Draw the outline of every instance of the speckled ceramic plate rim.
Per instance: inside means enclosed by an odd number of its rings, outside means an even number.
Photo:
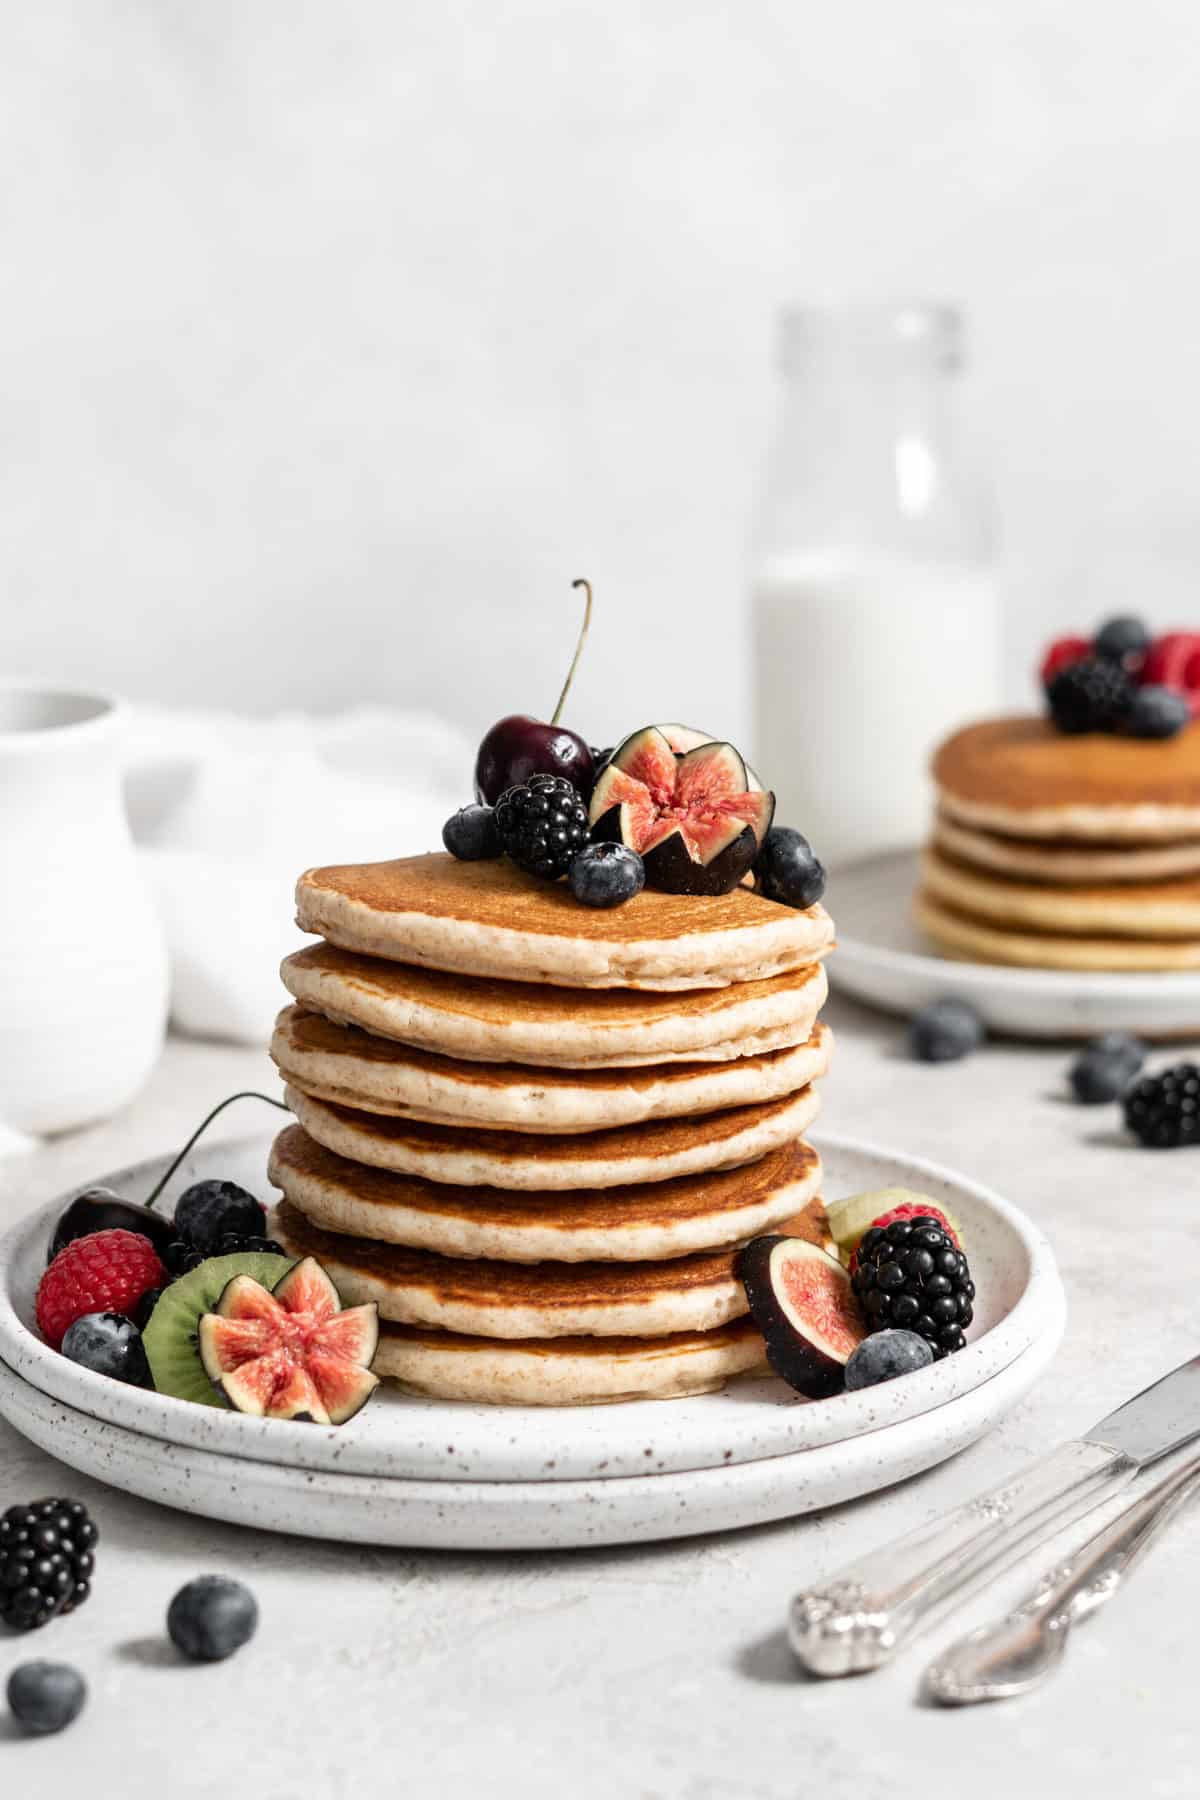
[[[828,965],[832,988],[906,1017],[934,998],[952,995],[972,1003],[990,1027],[1005,1035],[1071,1039],[1117,1028],[1164,1039],[1200,1037],[1200,973],[1175,971],[1152,973],[1053,970],[966,961],[879,941],[869,925],[861,934],[856,928],[859,886],[884,882],[897,894],[897,928],[909,930],[908,908],[918,883],[919,851],[905,851],[860,860],[838,869],[830,883],[838,924],[838,952]]]
[[[851,1501],[928,1470],[978,1439],[1029,1392],[1056,1352],[1066,1320],[1062,1290],[1040,1337],[1026,1352],[949,1408],[844,1442],[726,1467],[588,1481],[534,1482],[427,1481],[312,1472],[175,1445],[97,1420],[38,1392],[0,1361],[0,1413],[37,1446],[102,1483],[185,1512],[264,1530],[349,1543],[471,1551],[552,1550],[677,1538],[768,1523]]]
[[[935,1164],[831,1136],[820,1142],[835,1192],[900,1185],[928,1192],[958,1213],[978,1258],[980,1233],[996,1236],[1011,1259],[1025,1262],[1023,1285],[1010,1306],[960,1354],[900,1382],[821,1402],[805,1402],[775,1379],[737,1380],[722,1392],[682,1400],[586,1408],[503,1408],[421,1400],[384,1389],[357,1418],[338,1430],[259,1420],[122,1386],[79,1368],[49,1349],[31,1328],[34,1285],[58,1200],[25,1221],[0,1241],[0,1358],[40,1391],[90,1415],[168,1442],[316,1471],[435,1480],[560,1480],[620,1477],[727,1465],[821,1447],[954,1405],[1022,1353],[1044,1332],[1063,1295],[1052,1253],[1043,1236],[1018,1210],[983,1187]],[[178,1183],[219,1171],[265,1190],[266,1138],[218,1146],[194,1154]],[[165,1158],[105,1178],[126,1193],[148,1192]],[[976,1267],[983,1317],[1000,1278]]]

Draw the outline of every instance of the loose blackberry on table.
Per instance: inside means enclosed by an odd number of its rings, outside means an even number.
[[[1182,1062],[1153,1075],[1141,1077],[1124,1096],[1124,1114],[1127,1127],[1143,1146],[1151,1148],[1174,1148],[1200,1144],[1200,1065],[1192,1062]]]
[[[70,1613],[89,1598],[98,1532],[83,1503],[69,1499],[47,1498],[27,1504],[10,1506],[0,1518],[0,1621],[15,1631],[38,1629],[55,1617]]]
[[[535,774],[525,784],[508,789],[500,798],[495,809],[498,834],[505,853],[526,872],[547,880],[557,880],[566,874],[573,860],[588,841],[588,810],[576,788],[563,777]]]
[[[965,1328],[972,1322],[975,1291],[967,1260],[948,1232],[929,1217],[921,1216],[867,1231],[859,1247],[851,1284],[873,1330],[895,1328],[914,1333],[929,1342],[937,1360],[965,1347]]]

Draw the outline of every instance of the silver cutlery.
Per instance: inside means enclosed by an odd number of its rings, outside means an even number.
[[[794,1652],[810,1673],[831,1677],[867,1671],[884,1665],[920,1631],[976,1587],[981,1580],[1012,1562],[1021,1550],[1116,1494],[1141,1470],[1200,1435],[1200,1355],[1159,1380],[1076,1439],[1031,1464],[1013,1480],[848,1566],[826,1583],[798,1594],[791,1603],[787,1636]]]
[[[926,1686],[931,1696],[946,1705],[963,1705],[1020,1695],[1037,1686],[1061,1665],[1074,1624],[1093,1615],[1124,1585],[1132,1568],[1200,1486],[1200,1457],[1193,1457],[1178,1471],[1156,1484],[1146,1496],[1123,1510],[1115,1521],[1088,1540],[1072,1557],[1048,1572],[1025,1602],[1009,1614],[964,1636],[937,1658],[926,1673]]]

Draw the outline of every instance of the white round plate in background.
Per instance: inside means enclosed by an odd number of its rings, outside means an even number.
[[[973,1004],[989,1028],[1003,1035],[1053,1039],[1089,1037],[1113,1029],[1161,1040],[1200,1037],[1200,972],[1116,973],[1032,969],[959,960],[941,956],[912,920],[912,899],[919,883],[917,851],[902,851],[867,858],[834,871],[826,898],[837,925],[837,949],[827,965],[834,988],[890,1012],[909,1016],[932,1000],[951,995]]]

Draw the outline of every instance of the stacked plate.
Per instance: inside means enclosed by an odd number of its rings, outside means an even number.
[[[1064,1329],[1064,1296],[1050,1251],[1035,1227],[997,1196],[938,1167],[826,1138],[822,1147],[830,1195],[899,1184],[921,1190],[954,1212],[966,1232],[979,1293],[972,1339],[966,1350],[898,1383],[821,1402],[805,1402],[777,1381],[743,1376],[720,1392],[655,1404],[639,1402],[584,1408],[481,1406],[408,1397],[386,1383],[357,1418],[337,1429],[254,1419],[132,1389],[81,1369],[47,1347],[36,1332],[33,1303],[59,1201],[0,1239],[0,1415],[63,1463],[130,1493],[189,1512],[270,1530],[374,1544],[480,1549],[547,1548],[640,1541],[762,1523],[852,1499],[928,1468],[980,1436],[1025,1394],[1046,1367]],[[265,1197],[268,1139],[196,1152],[176,1178],[176,1188],[208,1177],[234,1180]],[[168,1160],[106,1175],[105,1184],[131,1197],[150,1191]]]

